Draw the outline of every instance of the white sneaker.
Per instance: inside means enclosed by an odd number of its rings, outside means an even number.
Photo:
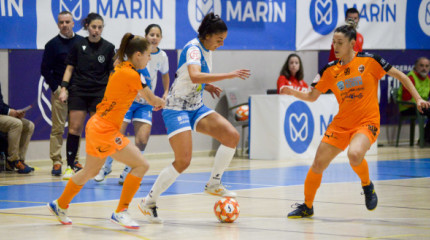
[[[67,209],[63,209],[59,207],[57,200],[55,200],[47,204],[47,206],[52,213],[56,216],[59,222],[65,225],[71,225],[72,223],[71,219],[67,216]]]
[[[139,224],[133,220],[130,216],[127,211],[127,209],[124,209],[124,210],[118,213],[114,212],[111,217],[111,221],[124,227],[130,229],[139,229]]]
[[[97,176],[93,179],[97,182],[100,182],[104,180],[106,176],[110,174],[113,171],[111,170],[107,170],[106,168],[102,167],[99,172]]]
[[[234,198],[238,195],[236,193],[228,190],[221,184],[217,184],[209,185],[209,187],[208,184],[205,187],[205,193],[206,193],[217,196],[228,197]]]
[[[152,223],[159,224],[163,223],[163,220],[158,217],[157,208],[155,204],[150,205],[146,205],[145,202],[145,198],[143,198],[141,202],[138,205],[138,207],[147,220]]]
[[[73,170],[70,166],[68,166],[63,175],[62,179],[64,180],[68,180],[73,176],[75,172]]]

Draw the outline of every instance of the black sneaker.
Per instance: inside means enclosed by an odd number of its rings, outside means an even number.
[[[364,192],[365,198],[365,203],[368,210],[370,211],[374,210],[377,206],[378,200],[377,195],[375,191],[373,183],[371,181],[370,185],[362,187]]]
[[[314,213],[313,206],[311,207],[313,208],[308,208],[305,203],[301,204],[297,203],[291,206],[293,208],[295,207],[296,209],[288,214],[288,218],[299,218],[312,217]]]

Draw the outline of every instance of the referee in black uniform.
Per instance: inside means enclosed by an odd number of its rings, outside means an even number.
[[[67,67],[61,85],[60,100],[68,102],[69,118],[69,128],[66,147],[68,168],[63,176],[64,181],[68,179],[83,167],[75,159],[87,112],[92,116],[96,111],[97,104],[101,102],[104,94],[110,72],[113,69],[114,45],[101,37],[104,26],[103,18],[98,13],[90,13],[86,18],[82,20],[82,24],[85,30],[88,30],[89,36],[85,38],[74,46],[70,52],[66,60]],[[73,74],[72,82],[70,80]]]

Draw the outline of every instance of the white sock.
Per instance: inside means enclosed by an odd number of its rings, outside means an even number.
[[[208,182],[208,185],[219,184],[220,184],[222,176],[225,170],[229,165],[237,149],[233,148],[227,147],[223,145],[220,145],[217,151],[215,156],[213,168],[211,174],[211,176]]]
[[[145,203],[148,205],[156,203],[158,197],[174,183],[176,179],[180,174],[173,166],[171,163],[170,165],[162,170],[152,188],[146,197]]]

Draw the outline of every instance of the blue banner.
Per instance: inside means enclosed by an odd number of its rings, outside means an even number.
[[[40,71],[40,67],[43,55],[43,51],[39,50],[10,50],[9,55],[9,105],[14,108],[19,109],[29,105],[34,107],[26,113],[26,118],[34,122],[35,126],[35,130],[33,135],[32,140],[49,140],[52,125],[51,118],[51,106],[50,102],[51,96],[51,91],[41,75]],[[161,115],[161,111],[153,112],[153,124],[151,134],[156,135],[166,134],[165,126]],[[171,84],[175,78],[175,73],[177,66],[177,52],[174,50],[164,50],[168,56],[170,69],[169,73]],[[162,96],[163,92],[163,87],[160,73],[159,73],[155,95]],[[128,129],[126,135],[135,135],[131,123]],[[64,131],[67,133],[67,129]]]
[[[33,49],[37,48],[36,42],[37,34],[36,0],[27,0],[23,1],[11,0],[0,0],[0,48],[3,49]]]
[[[219,15],[225,22],[228,28],[228,35],[221,49],[239,49],[244,50],[248,49],[257,50],[267,49],[274,50],[295,50],[296,0],[280,0],[264,1],[242,0],[182,0],[176,2],[176,48],[181,49],[187,42],[196,37],[198,28],[203,18],[207,13],[212,12]]]
[[[424,0],[420,1],[407,1],[406,32],[406,49],[430,49],[430,0]]]
[[[418,58],[423,56],[430,57],[430,50],[372,50],[368,52],[380,55],[392,65],[398,69],[406,74],[412,70],[415,62]],[[390,92],[392,88],[399,88],[399,81],[393,78],[386,74],[380,81],[380,100],[379,107],[380,105],[381,124],[398,124],[398,118],[392,116],[398,116],[398,110],[394,103],[390,100]],[[327,64],[329,53],[328,51],[319,51],[319,69],[321,69]]]

